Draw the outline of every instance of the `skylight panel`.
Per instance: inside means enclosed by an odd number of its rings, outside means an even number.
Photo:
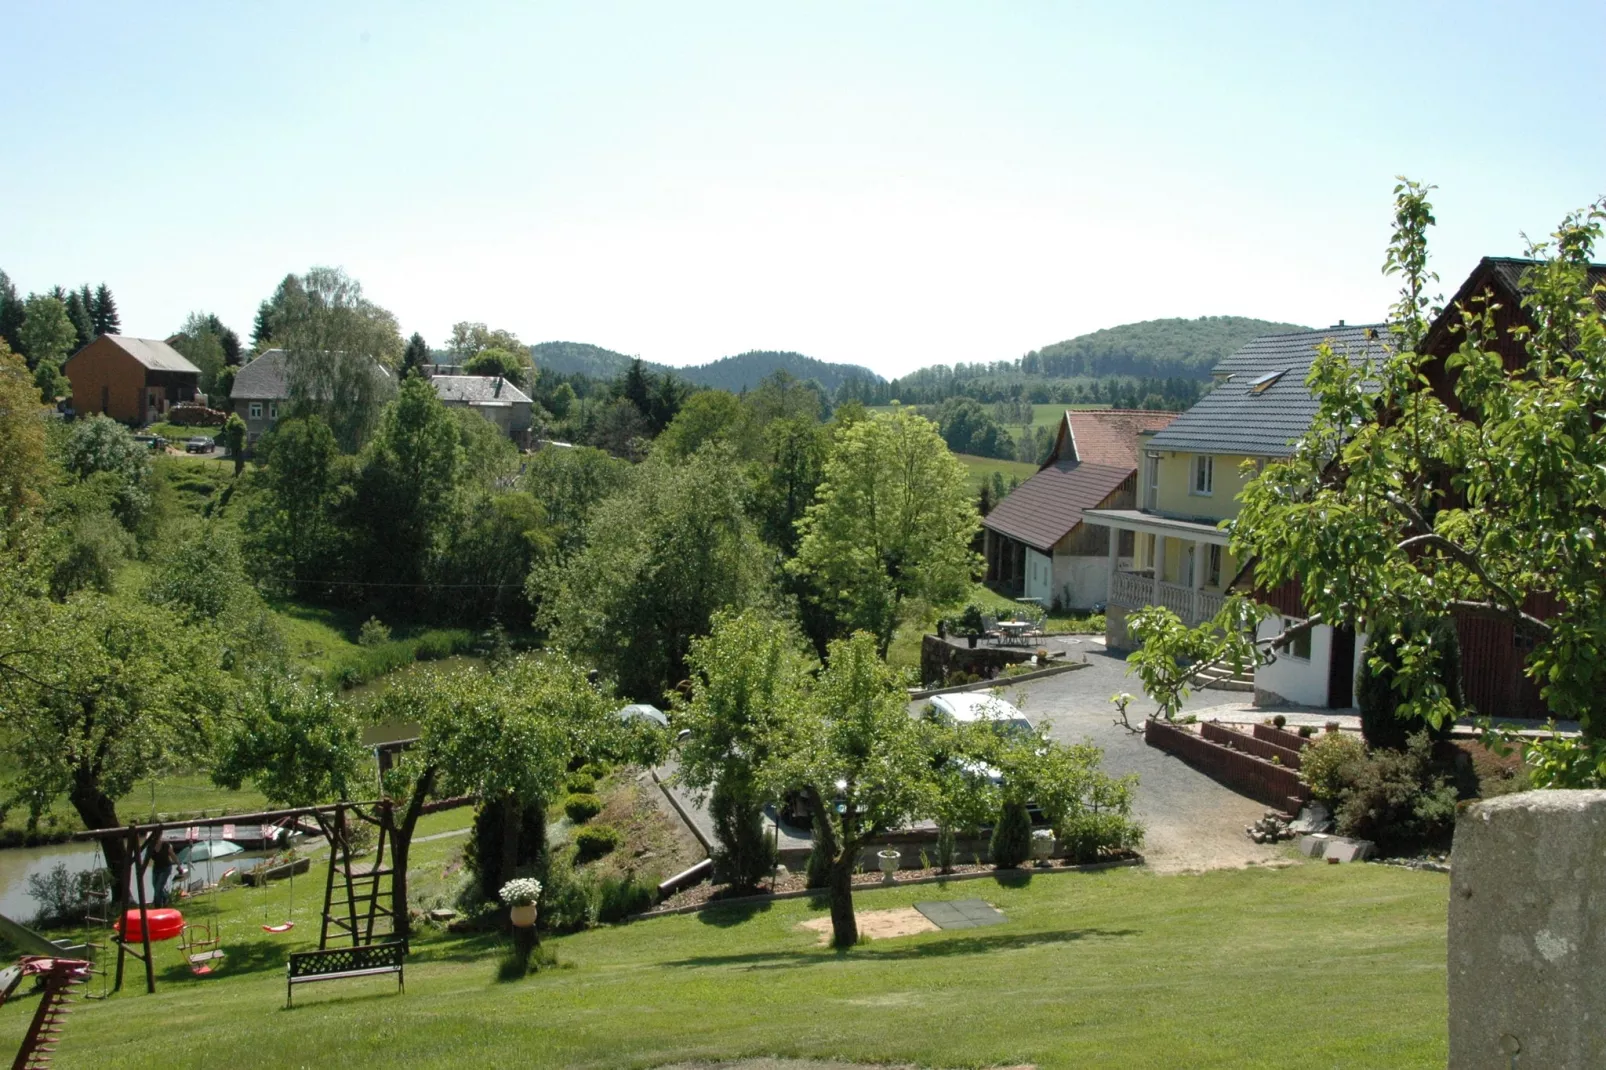
[[[1281,378],[1287,370],[1278,370],[1261,375],[1249,383],[1250,394],[1262,394]]]

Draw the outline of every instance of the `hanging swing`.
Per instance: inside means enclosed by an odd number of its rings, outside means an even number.
[[[185,926],[180,946],[192,975],[199,977],[209,976],[227,957],[221,946],[221,924],[218,907],[218,896],[222,887],[237,871],[232,867],[223,873],[211,887],[210,913],[207,921]]]
[[[295,925],[293,920],[294,898],[294,880],[296,869],[296,860],[292,853],[288,864],[290,872],[289,881],[289,898],[285,920],[277,924],[270,924],[265,922],[260,926],[265,933],[280,934],[291,931]],[[265,876],[263,881],[264,893],[264,920],[267,916],[267,880]]]

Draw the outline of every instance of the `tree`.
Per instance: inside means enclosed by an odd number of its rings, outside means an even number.
[[[351,705],[340,700],[333,692],[276,674],[259,674],[240,692],[234,722],[223,741],[211,774],[215,784],[236,791],[249,780],[273,807],[284,808],[351,799],[353,786],[358,782],[365,753],[359,721]]]
[[[400,371],[402,376],[406,377],[423,374],[423,367],[430,363],[430,355],[428,347],[421,334],[415,332],[409,338],[404,351],[402,363]]]
[[[37,389],[30,381],[24,361],[10,350],[4,339],[0,337],[0,530],[16,523],[23,513],[37,507],[50,480],[50,469],[45,450],[45,423]],[[6,299],[0,291],[0,301]]]
[[[257,445],[267,491],[254,505],[248,527],[261,555],[281,563],[289,581],[299,590],[322,575],[329,560],[338,554],[338,532],[331,517],[341,479],[339,450],[333,434],[320,417],[282,419]]]
[[[19,340],[31,370],[45,360],[61,365],[72,351],[77,334],[63,301],[54,297],[43,295],[30,295],[24,306],[24,319],[19,332]]]
[[[852,877],[869,839],[922,815],[929,805],[931,764],[919,723],[907,713],[908,699],[895,673],[880,658],[875,637],[863,631],[831,644],[827,663],[795,723],[786,726],[785,746],[775,748],[776,757],[762,778],[776,787],[805,792],[815,820],[826,824],[831,857],[830,892],[834,947],[849,948],[859,940],[852,900]]]
[[[88,829],[120,826],[116,803],[140,778],[154,775],[175,760],[203,760],[214,737],[212,712],[224,701],[226,692],[209,636],[156,606],[135,606],[91,594],[76,596],[63,604],[35,595],[0,599],[0,729],[13,760],[12,791],[38,814],[64,793]],[[104,850],[117,887],[127,877],[129,861],[120,842],[108,840]]]
[[[557,566],[535,569],[529,583],[531,602],[541,601],[540,621],[560,646],[592,660],[617,681],[621,691],[639,701],[655,701],[685,677],[690,637],[706,633],[716,610],[734,606],[761,606],[770,601],[770,555],[755,534],[742,506],[746,488],[728,448],[713,444],[679,466],[651,458],[633,470],[627,486],[592,510],[584,548]]]
[[[754,887],[770,868],[771,858],[762,823],[762,808],[768,798],[761,778],[788,726],[800,714],[810,665],[793,630],[766,614],[750,610],[738,614],[720,613],[713,619],[708,636],[693,641],[686,659],[690,675],[689,695],[673,697],[675,725],[688,731],[679,753],[681,782],[694,789],[715,794],[716,831],[720,844],[715,860],[722,876],[738,887]]]
[[[35,368],[34,383],[42,403],[53,406],[57,398],[71,395],[71,383],[60,371],[57,365],[50,361],[43,361]]]
[[[274,307],[271,301],[265,301],[260,304],[254,317],[251,338],[253,350],[259,354],[272,347]]]
[[[189,623],[215,622],[231,609],[253,596],[240,549],[231,532],[220,527],[215,529],[199,528],[177,543],[165,557],[146,587],[145,598],[152,604],[166,606]]]
[[[423,579],[433,550],[445,536],[465,475],[465,458],[458,425],[428,381],[416,378],[404,380],[396,401],[385,408],[378,429],[364,456],[358,488],[358,514],[367,529],[367,546],[374,551],[360,556],[368,563],[368,575],[384,582],[416,583]]]
[[[812,580],[822,600],[846,629],[870,631],[884,651],[913,603],[940,605],[955,603],[965,595],[979,561],[969,548],[979,522],[965,469],[944,445],[931,422],[902,409],[872,415],[841,430],[825,463],[824,479],[799,526],[801,537],[797,557],[789,566]]]
[[[740,450],[739,439],[745,423],[745,413],[741,402],[732,393],[716,390],[705,390],[693,395],[654,442],[654,449],[672,460],[681,460],[696,452],[706,442],[718,440],[729,442]]]
[[[393,315],[364,297],[360,283],[335,268],[313,267],[304,277],[288,276],[270,302],[269,326],[275,343],[286,351],[291,408],[295,415],[322,415],[345,451],[354,452],[367,440],[395,386],[389,371],[399,363],[404,347]]]
[[[172,346],[201,371],[200,388],[203,393],[213,394],[218,376],[229,364],[223,342],[214,326],[221,327],[215,316],[193,311],[187,318],[180,331],[169,340]]]
[[[483,806],[502,809],[502,849],[497,859],[476,858],[477,866],[494,866],[495,884],[517,875],[519,838],[528,804],[550,801],[573,759],[588,756],[606,736],[618,730],[609,697],[588,682],[584,668],[559,654],[518,657],[500,673],[461,673],[435,679],[438,689],[449,689],[450,702],[434,708],[442,712],[423,723],[422,747],[441,770],[442,787],[451,794],[475,794]]]
[[[224,325],[215,314],[207,314],[206,319],[206,328],[218,339],[223,355],[225,364],[230,367],[238,366],[241,362],[242,354],[242,347],[238,333]]]
[[[248,427],[237,413],[231,413],[215,437],[234,462],[234,474],[237,479],[243,470],[245,462],[244,453],[248,435]]]
[[[21,330],[25,315],[24,305],[12,281],[4,271],[0,269],[0,340],[3,340],[12,352],[23,353]]]
[[[543,508],[556,552],[565,557],[581,548],[590,516],[599,504],[628,484],[632,470],[628,463],[600,450],[582,446],[570,448],[546,448],[529,457],[521,485]]]
[[[463,364],[462,370],[465,375],[505,378],[516,386],[523,386],[528,376],[528,361],[515,352],[497,347],[489,347],[478,351]]]
[[[110,288],[104,281],[96,289],[90,309],[95,336],[107,334],[115,334],[120,332],[120,316]]]
[[[87,286],[82,290],[68,293],[65,302],[65,309],[75,332],[75,339],[72,347],[73,351],[86,345],[95,337],[92,314],[85,300]]]
[[[66,471],[79,480],[88,480],[103,472],[110,478],[113,496],[112,511],[127,529],[134,530],[145,517],[152,505],[150,454],[123,425],[105,416],[97,414],[75,421],[61,448],[61,462]]]

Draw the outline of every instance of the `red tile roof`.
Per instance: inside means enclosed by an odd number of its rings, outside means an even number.
[[[1082,522],[1082,511],[1098,507],[1127,480],[1135,477],[1135,469],[1088,464],[1054,463],[1045,467],[1005,497],[982,521],[987,528],[1049,553],[1057,542]]]
[[[1098,507],[1129,479],[1136,479],[1139,434],[1163,429],[1175,418],[1177,413],[1114,409],[1110,410],[1066,410],[1053,456],[1038,472],[1004,498],[983,521],[985,527],[1045,552],[1082,522],[1083,510]],[[1066,441],[1067,419],[1071,441]]]
[[[1180,414],[1171,412],[1110,409],[1106,410],[1067,410],[1074,442],[1074,457],[1081,462],[1108,466],[1137,468],[1139,435],[1143,433],[1161,431]]]

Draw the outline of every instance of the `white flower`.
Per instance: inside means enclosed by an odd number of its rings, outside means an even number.
[[[516,878],[503,885],[499,891],[499,897],[508,905],[533,905],[538,901],[542,888],[541,883],[533,878]]]

